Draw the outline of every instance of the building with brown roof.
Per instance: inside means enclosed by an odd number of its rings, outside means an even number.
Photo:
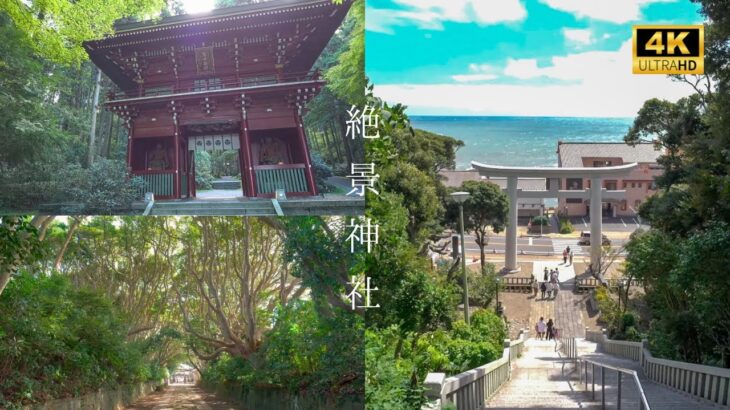
[[[618,217],[636,215],[638,207],[649,196],[656,192],[655,177],[662,174],[662,168],[657,164],[657,160],[664,152],[652,143],[642,143],[632,146],[621,142],[615,143],[567,142],[558,141],[558,167],[566,168],[617,166],[632,163],[638,163],[638,167],[625,177],[621,178],[603,180],[603,187],[607,190],[626,190],[625,199],[604,201],[602,205],[604,216]],[[559,201],[559,211],[571,216],[584,216],[589,214],[588,200],[580,198],[561,197]],[[562,178],[561,183],[561,189],[570,190],[582,190],[590,187],[590,180],[586,178]]]
[[[507,179],[498,177],[489,178],[480,176],[478,171],[474,170],[443,170],[439,173],[445,186],[453,188],[458,188],[466,181],[479,181],[493,183],[497,185],[504,191],[507,186]],[[539,215],[546,209],[545,202],[542,198],[520,198],[518,201],[518,213],[520,217],[530,217]],[[518,189],[525,191],[542,191],[546,190],[546,178],[520,178],[518,181]]]

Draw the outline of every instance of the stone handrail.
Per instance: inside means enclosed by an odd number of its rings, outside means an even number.
[[[514,340],[505,339],[502,357],[477,368],[447,378],[444,373],[428,373],[424,385],[427,390],[426,394],[428,398],[436,402],[427,408],[434,409],[440,409],[443,404],[454,404],[457,410],[471,410],[483,408],[485,403],[511,376],[511,364],[522,352],[527,333],[524,329],[520,331],[518,338]]]
[[[692,396],[704,399],[720,405],[730,407],[730,369],[689,363],[653,357],[647,346],[648,341],[637,342],[619,341],[608,339],[603,328],[603,332],[587,332],[586,339],[598,343],[604,352],[631,359],[639,362],[645,376],[656,382],[686,393]]]

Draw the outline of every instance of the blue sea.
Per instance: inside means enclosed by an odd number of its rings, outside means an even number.
[[[557,166],[557,141],[582,142],[621,142],[632,122],[633,118],[588,118],[566,117],[464,116],[410,116],[412,125],[417,128],[456,138],[463,141],[466,145],[457,151],[456,161],[457,169],[469,169],[471,160],[496,165],[521,166]]]

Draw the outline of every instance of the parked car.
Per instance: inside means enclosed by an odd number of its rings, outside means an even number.
[[[586,246],[590,245],[591,240],[590,235],[591,235],[589,231],[582,231],[579,239],[578,244],[582,246]],[[604,233],[602,236],[602,245],[607,246],[611,246],[611,242]]]

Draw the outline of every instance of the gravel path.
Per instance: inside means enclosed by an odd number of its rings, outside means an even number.
[[[140,399],[132,405],[127,407],[127,410],[170,410],[189,409],[212,410],[237,410],[241,408],[218,398],[215,394],[207,392],[200,388],[193,385],[170,385],[161,391],[155,392]]]

